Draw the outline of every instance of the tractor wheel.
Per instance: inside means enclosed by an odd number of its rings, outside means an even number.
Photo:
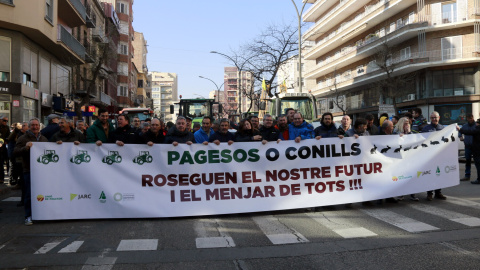
[[[75,161],[76,164],[80,164],[81,163],[81,159],[79,157],[75,157],[74,163]]]
[[[106,161],[106,162],[108,165],[112,165],[113,163],[112,159],[111,158],[107,158]]]
[[[44,164],[48,164],[49,162],[47,157],[42,157],[42,163]]]
[[[152,156],[148,156],[146,159],[147,162],[150,163],[151,163],[153,159]]]
[[[122,159],[122,157],[121,156],[117,156],[116,158],[116,162],[119,163],[121,163]]]
[[[54,160],[52,161],[56,163],[57,161],[58,163],[59,157],[58,155],[55,155],[51,158]]]
[[[85,157],[85,162],[89,163],[91,160],[91,156],[87,155]]]
[[[142,165],[144,162],[144,160],[140,158],[137,160],[137,161],[139,165]]]

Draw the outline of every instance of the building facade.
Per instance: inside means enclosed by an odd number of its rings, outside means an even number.
[[[440,112],[441,116],[440,122],[446,124],[463,121],[465,113],[472,112],[476,117],[480,111],[479,101],[480,97],[480,0],[470,0],[443,1],[435,0],[344,0],[338,1],[319,0],[311,1],[312,5],[303,16],[304,22],[314,22],[313,26],[303,35],[305,39],[316,43],[305,55],[305,59],[315,61],[315,66],[307,71],[305,78],[315,80],[316,85],[311,91],[316,97],[321,113],[328,111],[341,115],[342,111],[333,101],[339,96],[342,107],[349,115],[360,116],[366,113],[378,114],[379,105],[388,104],[394,105],[397,114],[402,114],[416,107],[421,107],[425,116],[435,110]]]
[[[254,80],[252,75],[250,72],[244,71],[239,72],[236,67],[224,67],[224,99],[223,108],[224,112],[230,115],[237,115],[241,112],[245,112],[248,110],[251,101],[243,93],[252,89],[253,84]]]
[[[178,102],[178,78],[176,73],[160,72],[155,72],[155,71],[148,74],[151,76],[151,86],[153,105],[153,109],[155,113],[161,120],[165,122],[172,121],[176,121],[175,114],[170,114],[170,105],[174,105],[175,102]]]
[[[136,103],[141,107],[145,107],[152,108],[151,90],[146,86],[149,84],[148,79],[147,54],[148,53],[147,46],[147,42],[144,37],[143,33],[135,32],[135,39],[133,42],[133,46],[135,53],[136,51],[133,61],[138,71],[137,80],[137,97]]]

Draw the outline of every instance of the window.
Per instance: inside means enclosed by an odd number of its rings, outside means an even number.
[[[402,18],[401,18],[397,20],[396,25],[397,29],[401,28],[402,26],[403,28],[403,22]]]
[[[457,21],[457,3],[455,2],[450,2],[452,3],[443,4],[442,7],[442,23],[452,23]]]
[[[45,17],[48,21],[52,23],[53,21],[53,0],[46,0],[46,6]]]
[[[351,78],[351,70],[346,70],[348,71],[345,71],[343,75],[346,81],[347,80]]]
[[[0,71],[0,81],[4,82],[8,82],[9,80],[9,72],[4,72]]]
[[[143,83],[144,85],[143,80],[138,80],[138,86],[136,87],[141,88],[143,88]]]
[[[395,23],[391,23],[390,25],[389,32],[390,33],[395,31],[396,29],[396,24]]]
[[[153,87],[152,90],[152,92],[159,92],[160,91],[160,87]]]
[[[441,39],[442,59],[443,60],[455,59],[462,58],[462,36],[456,36],[454,37],[449,37],[443,38]]]
[[[407,47],[401,50],[400,51],[400,59],[402,60],[409,59],[411,55],[411,52],[410,47]]]
[[[365,71],[363,65],[359,66],[357,68],[357,75],[362,75]]]
[[[409,24],[410,24],[414,23],[415,19],[415,14],[416,13],[412,12],[410,14],[409,12],[408,23]]]
[[[129,54],[128,53],[128,46],[125,44],[120,44],[119,49],[120,50],[119,53],[125,55]]]
[[[13,5],[13,0],[0,0],[0,3],[3,3]]]
[[[117,3],[117,12],[125,14],[128,14],[128,7],[126,3]]]
[[[127,92],[127,86],[118,86],[118,91],[117,95],[120,96],[127,97],[128,93]]]
[[[36,112],[36,102],[34,99],[24,98],[23,103],[23,110],[24,112],[23,117],[23,121],[29,122],[28,121],[31,119],[35,117],[36,117],[35,110]]]
[[[160,98],[160,94],[156,93],[154,94],[152,94],[152,98],[155,99],[156,99]]]

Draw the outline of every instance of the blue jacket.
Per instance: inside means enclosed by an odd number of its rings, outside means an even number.
[[[464,135],[464,143],[466,147],[471,147],[473,144],[473,135]],[[476,124],[475,122],[471,125],[469,125],[469,123],[464,124],[462,127],[463,130],[472,130],[472,131],[476,129]],[[462,135],[461,131],[460,133],[459,131],[459,137],[463,136]]]
[[[421,133],[432,132],[441,130],[445,127],[443,125],[439,124],[437,125],[429,124],[425,126],[421,131]],[[413,133],[413,130],[412,131]]]
[[[194,136],[196,143],[202,143],[209,140],[209,136],[202,128],[200,129],[194,133]],[[210,130],[210,136],[214,134],[215,133],[211,127]]]
[[[332,126],[327,126],[323,124],[314,129],[315,136],[320,136],[323,138],[336,137],[338,136],[337,129],[335,126],[335,124],[330,125]]]
[[[307,139],[311,139],[315,137],[313,126],[305,121],[299,126],[295,126],[292,122],[289,126],[289,140],[296,140],[294,139],[300,136],[302,140]]]

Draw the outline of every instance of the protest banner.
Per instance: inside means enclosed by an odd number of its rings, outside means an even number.
[[[172,146],[168,145],[126,145],[122,147],[112,144],[97,146],[93,144],[81,144],[77,147],[71,143],[35,143],[31,150],[32,194],[33,220],[113,218],[137,218],[193,216],[292,209],[368,201],[459,185],[458,145],[455,136],[455,126],[451,125],[437,132],[407,135],[371,136],[355,138],[331,138],[303,140],[299,144],[292,141],[270,142],[265,145],[255,142],[216,145],[212,143],[206,146],[201,144]]]

